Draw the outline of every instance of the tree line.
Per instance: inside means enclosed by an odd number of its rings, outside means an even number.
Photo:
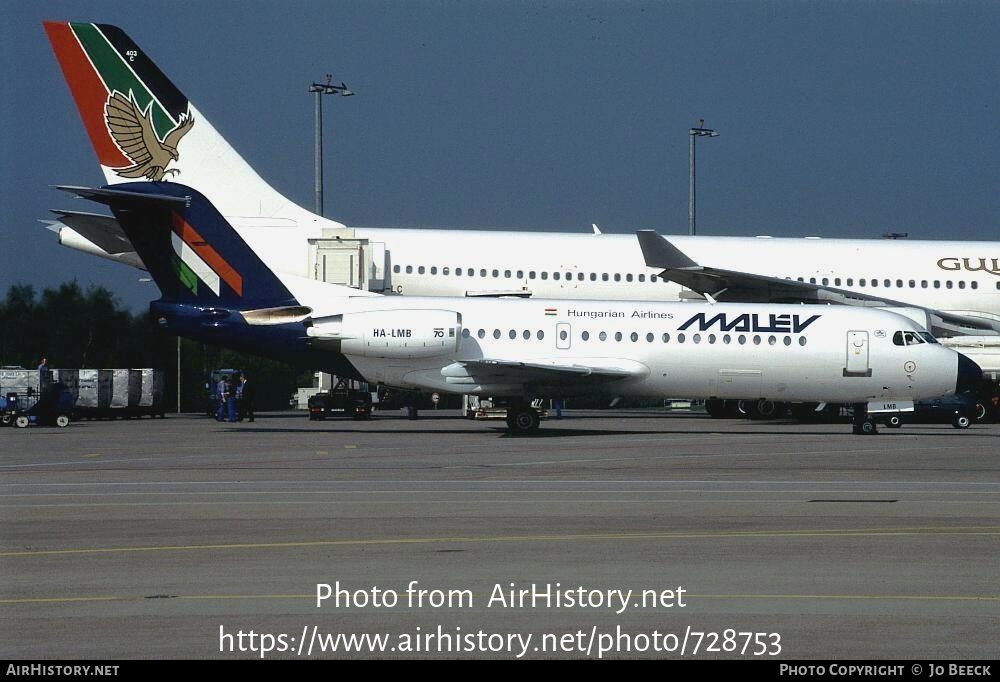
[[[42,357],[47,357],[49,368],[156,368],[165,370],[167,377],[167,405],[176,405],[177,360],[177,337],[167,333],[157,327],[148,312],[133,314],[122,307],[114,295],[104,287],[93,286],[84,291],[75,280],[38,292],[29,284],[12,284],[0,306],[0,366],[37,367]],[[181,343],[181,407],[184,412],[203,410],[206,376],[215,368],[235,368],[245,371],[257,381],[257,405],[259,410],[286,409],[297,386],[310,384],[311,374],[287,364],[194,341],[183,339]]]

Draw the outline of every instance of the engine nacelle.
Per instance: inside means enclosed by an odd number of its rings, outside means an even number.
[[[308,332],[309,336],[320,339],[340,341],[340,352],[346,355],[383,358],[425,358],[452,355],[458,350],[462,329],[461,314],[454,311],[427,309],[418,310],[404,309],[347,313],[315,322]]]

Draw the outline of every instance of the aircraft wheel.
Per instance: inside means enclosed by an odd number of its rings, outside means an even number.
[[[750,418],[751,409],[752,401],[744,400],[738,400],[736,403],[736,410],[738,418]]]
[[[4,426],[9,426],[13,421],[13,416],[8,414],[0,416],[0,423]]]
[[[58,415],[56,418],[55,423],[57,427],[63,428],[69,425],[70,421],[69,417],[65,415]]]
[[[974,407],[974,422],[979,422],[985,419],[988,411],[985,404],[977,402]]]
[[[967,429],[971,424],[971,420],[969,416],[963,415],[956,415],[952,422],[953,427],[960,429]]]
[[[30,421],[27,416],[22,415],[16,417],[14,422],[16,427],[21,428],[25,428],[29,425]]]
[[[717,419],[724,418],[724,414],[725,410],[724,401],[717,399],[709,399],[705,401],[705,408],[710,417]]]
[[[760,420],[767,420],[777,418],[779,411],[779,404],[773,401],[765,399],[760,399],[750,404],[749,414],[751,419]]]
[[[866,419],[859,424],[855,424],[853,428],[853,433],[857,435],[873,435],[877,434],[877,428],[875,422],[869,419]]]
[[[900,428],[902,425],[902,418],[898,415],[893,415],[888,417],[886,421],[886,426],[892,428]]]
[[[519,435],[528,434],[537,430],[540,422],[540,418],[537,411],[529,405],[515,405],[509,407],[506,421],[509,433]]]

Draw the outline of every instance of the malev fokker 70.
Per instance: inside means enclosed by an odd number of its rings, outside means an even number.
[[[978,361],[996,383],[1000,374],[1000,242],[752,238],[742,237],[672,237],[654,260],[643,256],[632,235],[591,234],[351,227],[320,217],[290,201],[257,174],[144,52],[120,28],[101,24],[50,22],[44,25],[108,183],[167,179],[184,183],[205,195],[275,272],[407,295],[552,298],[673,301],[707,297],[726,302],[826,302],[859,305],[918,309],[922,325]],[[135,249],[114,217],[62,210],[51,225],[65,245],[143,268]]]
[[[387,386],[503,397],[509,400],[508,427],[515,431],[533,431],[539,420],[529,397],[588,395],[631,396],[681,395],[710,398],[757,396],[784,401],[830,401],[888,410],[905,409],[918,399],[965,391],[982,377],[978,365],[940,344],[912,320],[887,311],[837,306],[727,304],[387,296],[271,271],[214,206],[199,191],[176,182],[146,181],[96,188],[64,187],[79,196],[109,205],[163,295],[150,306],[160,326],[179,335],[262,354]],[[856,424],[859,430],[874,430],[873,421]]]

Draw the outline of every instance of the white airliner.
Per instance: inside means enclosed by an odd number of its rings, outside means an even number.
[[[650,258],[632,235],[588,234],[411,229],[351,228],[314,214],[288,200],[263,180],[124,32],[113,26],[82,23],[46,23],[46,29],[109,184],[144,180],[181,182],[203,193],[274,272],[346,284],[373,291],[427,296],[518,297],[617,300],[755,302],[825,302],[902,309],[947,342],[978,360],[996,382],[1000,374],[1000,242],[672,237]],[[142,268],[143,264],[117,219],[92,213],[58,211],[59,220],[50,224],[64,245]]]
[[[509,429],[517,433],[536,430],[539,416],[529,403],[531,397],[594,395],[619,396],[681,395],[710,398],[764,397],[771,400],[855,403],[857,433],[874,433],[875,424],[868,414],[912,410],[915,400],[963,392],[982,379],[977,364],[942,345],[909,318],[885,310],[823,305],[672,303],[511,298],[389,296],[271,271],[203,194],[178,182],[130,182],[98,189],[64,187],[68,192],[109,206],[163,294],[150,308],[161,327],[187,337],[258,353],[386,386],[507,398]]]

